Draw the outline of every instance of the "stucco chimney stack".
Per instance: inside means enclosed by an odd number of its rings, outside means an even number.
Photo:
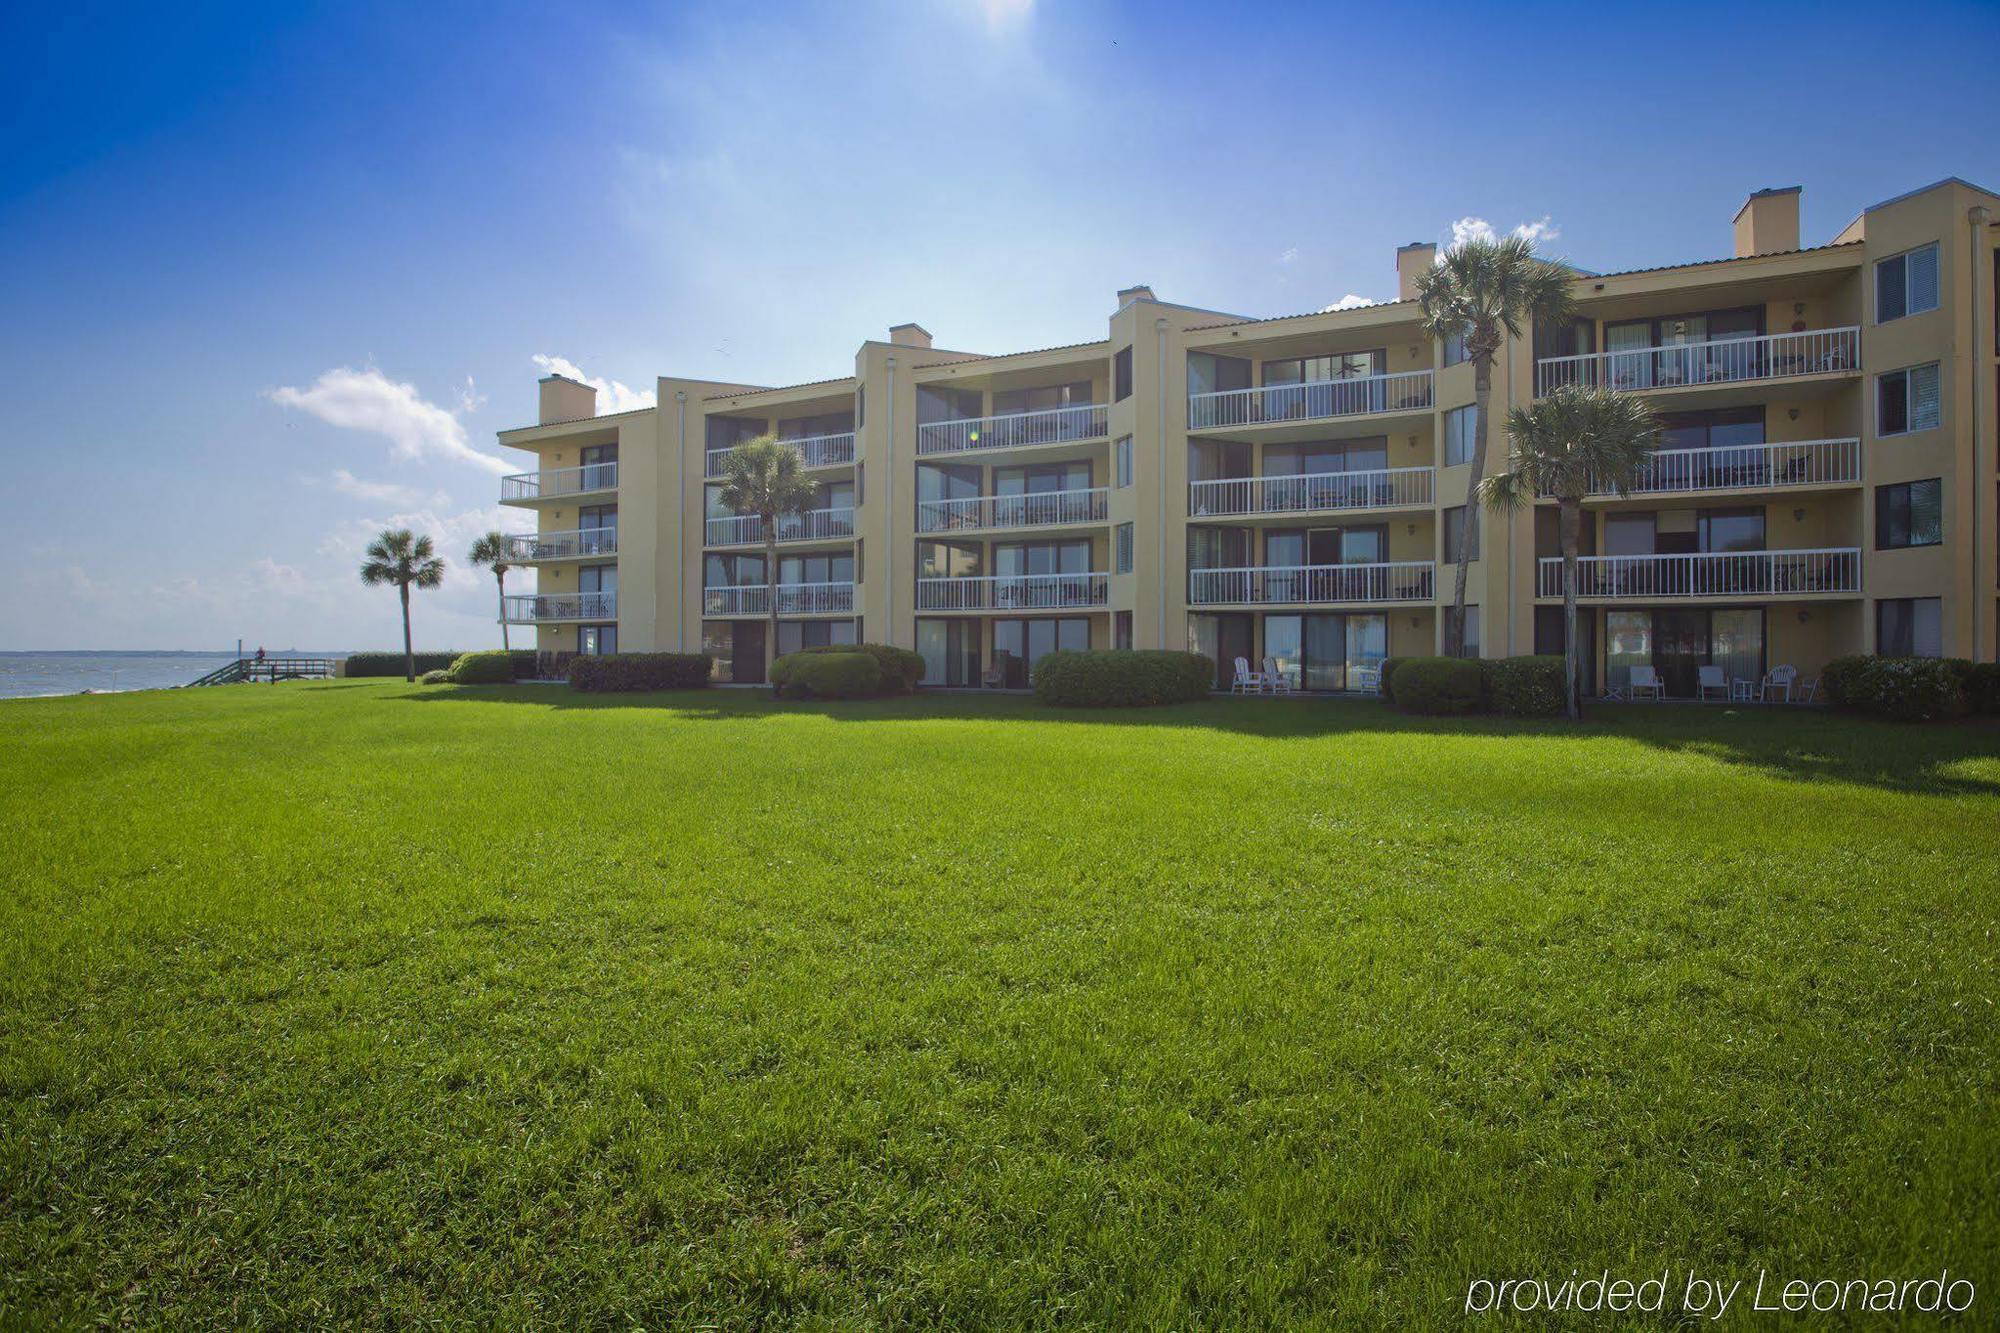
[[[890,327],[889,331],[890,341],[893,345],[920,348],[931,348],[933,344],[932,335],[920,325],[913,323],[905,323]]]
[[[1397,300],[1412,300],[1416,298],[1418,279],[1435,263],[1437,248],[1434,242],[1414,242],[1397,248],[1396,263],[1399,281]]]
[[[1146,285],[1136,285],[1118,291],[1116,295],[1117,308],[1122,310],[1126,306],[1138,301],[1155,302],[1157,299],[1152,289]]]
[[[541,379],[539,383],[539,425],[585,419],[596,416],[596,388],[562,376],[552,374]]]
[[[1734,219],[1736,257],[1792,251],[1800,248],[1800,215],[1801,187],[1793,186],[1759,190],[1751,194]]]

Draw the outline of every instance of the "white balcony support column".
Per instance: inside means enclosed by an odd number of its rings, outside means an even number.
[[[959,499],[919,502],[917,513],[918,532],[930,533],[1003,528],[1102,523],[1107,519],[1109,487],[1097,487],[1017,495],[968,497]]]
[[[1273,385],[1189,395],[1187,425],[1191,429],[1210,429],[1269,423],[1427,410],[1433,405],[1433,371],[1425,370],[1302,383]]]
[[[1741,552],[1579,557],[1576,565],[1579,598],[1644,600],[1750,596],[1781,597],[1806,594],[1856,594],[1861,590],[1860,551],[1856,547]],[[1562,558],[1545,556],[1538,563],[1537,597],[1562,596]]]
[[[919,455],[1025,447],[1092,440],[1108,437],[1108,407],[1102,403],[1061,408],[919,424],[917,435],[917,451]]]
[[[1428,466],[1389,469],[1222,479],[1189,483],[1188,512],[1191,517],[1231,516],[1350,509],[1429,506],[1432,502],[1434,469]]]
[[[1319,604],[1407,602],[1432,602],[1435,595],[1435,563],[1427,561],[1297,566],[1265,566],[1190,570],[1188,603],[1192,606],[1224,605]]]
[[[1095,573],[920,578],[917,582],[916,610],[944,611],[1081,610],[1108,605],[1109,574]]]
[[[1602,386],[1625,391],[1677,388],[1857,371],[1860,365],[1860,330],[1850,326],[1832,329],[1702,341],[1539,359],[1536,364],[1536,395],[1543,396],[1564,385]]]

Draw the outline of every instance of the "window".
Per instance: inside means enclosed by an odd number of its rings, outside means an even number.
[[[1447,507],[1443,512],[1444,552],[1444,563],[1455,564],[1460,557],[1460,544],[1464,538],[1467,510],[1465,506]],[[1470,558],[1475,560],[1480,558],[1475,530]]]
[[[1466,658],[1478,658],[1481,652],[1480,641],[1480,607],[1468,605],[1464,613],[1463,645],[1459,656]],[[1451,613],[1449,608],[1445,608],[1445,615],[1448,619]]]
[[[999,416],[1091,405],[1093,397],[1090,381],[1074,382],[1023,389],[996,391],[993,396],[993,415]],[[964,415],[978,416],[974,394],[974,410]]]
[[[585,655],[608,655],[617,653],[617,632],[615,624],[599,625],[582,625],[578,627],[578,653]]]
[[[1466,331],[1461,329],[1447,336],[1443,345],[1443,362],[1446,367],[1467,362],[1470,358]]]
[[[1132,573],[1134,565],[1134,523],[1127,522],[1116,525],[1116,572],[1122,574]]]
[[[1114,647],[1119,650],[1132,650],[1134,646],[1134,614],[1129,611],[1119,611],[1114,614]]]
[[[1445,435],[1444,464],[1450,466],[1469,463],[1473,456],[1476,410],[1473,406],[1452,409],[1446,413],[1444,425]]]
[[[1119,438],[1114,444],[1114,464],[1115,484],[1116,488],[1130,488],[1133,484],[1134,465],[1133,454],[1133,439],[1130,435]]]
[[[866,405],[865,384],[856,388],[854,419],[856,431],[865,427],[865,409]]]
[[[1114,401],[1121,401],[1131,396],[1133,392],[1133,349],[1129,346],[1118,351],[1114,359]]]
[[[1935,242],[1877,262],[1876,267],[1876,321],[1881,323],[1936,309],[1939,303],[1939,250]]]
[[[1876,493],[1876,544],[1878,549],[1895,549],[1942,544],[1942,511],[1941,478],[1878,487]]]
[[[1878,436],[1889,436],[1936,428],[1941,422],[1940,371],[1938,362],[1883,374],[1878,377]]]
[[[1877,603],[1877,654],[1884,656],[1942,657],[1941,625],[1941,599],[1935,598],[1883,599]]]
[[[705,419],[705,441],[707,450],[728,449],[753,439],[764,433],[767,424],[764,418],[742,418],[722,416],[710,416]]]
[[[852,644],[856,642],[856,629],[853,620],[837,620],[782,621],[778,628],[778,656],[794,653],[806,648],[818,648]]]

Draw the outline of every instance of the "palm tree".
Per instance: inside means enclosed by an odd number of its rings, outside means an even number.
[[[500,622],[503,636],[503,650],[511,652],[505,610],[505,578],[510,569],[509,558],[509,545],[506,537],[498,531],[490,531],[477,539],[472,546],[468,558],[474,566],[489,566],[495,575],[499,589]]]
[[[797,449],[766,434],[736,445],[725,457],[720,501],[737,515],[757,514],[764,538],[768,620],[766,652],[766,665],[775,659],[778,634],[777,555],[778,517],[801,513],[811,505],[816,492],[812,483],[800,475],[802,460]]]
[[[1538,495],[1554,495],[1559,504],[1565,626],[1565,672],[1567,712],[1572,721],[1580,719],[1580,668],[1577,628],[1577,554],[1582,500],[1595,489],[1613,488],[1621,497],[1636,488],[1655,449],[1661,423],[1649,405],[1635,397],[1606,388],[1565,385],[1527,407],[1512,410],[1506,423],[1512,451],[1510,469],[1480,481],[1477,495],[1484,504],[1498,508],[1531,504]]]
[[[416,536],[408,529],[386,530],[368,546],[360,574],[364,584],[370,586],[394,584],[399,590],[402,611],[406,662],[406,680],[413,683],[415,675],[410,623],[410,587],[433,589],[441,584],[446,562],[434,555],[433,543],[428,536]]]
[[[1484,476],[1493,370],[1496,354],[1507,338],[1520,339],[1536,324],[1562,324],[1575,317],[1568,269],[1537,257],[1531,240],[1512,235],[1499,241],[1469,240],[1446,251],[1418,280],[1418,298],[1427,335],[1438,341],[1461,336],[1474,369],[1475,399],[1471,484],[1476,487]],[[1458,554],[1453,603],[1446,629],[1446,653],[1455,656],[1463,652],[1467,581],[1471,556],[1479,545],[1479,506],[1467,503]]]

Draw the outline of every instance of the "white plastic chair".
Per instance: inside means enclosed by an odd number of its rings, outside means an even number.
[[[1759,688],[1759,700],[1768,700],[1772,691],[1777,691],[1782,702],[1791,702],[1793,683],[1796,679],[1796,668],[1788,664],[1782,664],[1771,668],[1762,679]]]
[[[1630,668],[1630,676],[1628,688],[1631,699],[1636,701],[1647,694],[1656,701],[1664,699],[1664,687],[1656,669],[1649,665],[1636,665]]]
[[[1726,701],[1730,695],[1730,686],[1723,668],[1718,665],[1699,665],[1698,670],[1698,697],[1704,700],[1708,698],[1711,691],[1718,692]]]
[[[1364,665],[1355,668],[1350,674],[1349,689],[1354,692],[1380,693],[1380,667],[1372,665]]]
[[[1268,688],[1275,694],[1289,694],[1294,692],[1288,675],[1279,668],[1274,658],[1266,656],[1263,660],[1264,675]]]
[[[1234,672],[1231,685],[1231,693],[1261,693],[1264,687],[1264,677],[1258,672],[1251,670],[1247,658],[1238,655],[1234,660]]]

